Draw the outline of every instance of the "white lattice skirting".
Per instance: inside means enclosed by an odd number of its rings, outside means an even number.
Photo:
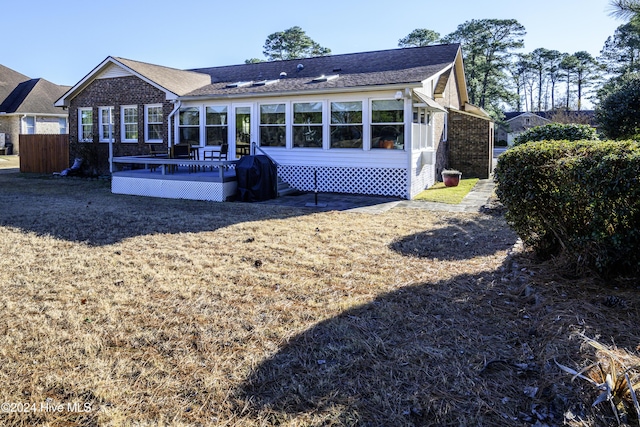
[[[347,167],[324,167],[292,166],[280,165],[277,170],[281,179],[300,191],[314,191],[314,171],[317,171],[317,179],[318,191],[325,192],[393,196],[404,198],[409,198],[407,187],[408,178],[406,169]]]
[[[117,176],[115,173],[112,179],[112,192],[118,194],[123,194],[154,197],[196,200],[216,201],[220,202],[226,200],[237,192],[237,181],[224,182],[194,181],[163,179],[147,179],[139,177],[135,177]]]

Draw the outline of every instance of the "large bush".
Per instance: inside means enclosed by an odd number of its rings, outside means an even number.
[[[640,75],[636,75],[638,74],[622,78],[616,87],[602,99],[596,110],[596,119],[599,125],[600,130],[608,137],[613,139],[630,138],[636,139],[640,137]]]
[[[590,126],[585,124],[568,124],[552,123],[547,125],[537,126],[529,129],[523,132],[514,139],[514,145],[518,145],[533,141],[568,140],[568,141],[589,140],[598,140],[596,130]]]
[[[575,262],[577,266],[587,267],[603,274],[626,272],[638,273],[640,264],[640,144],[634,141],[545,141],[520,145],[502,154],[495,171],[498,197],[507,209],[506,217],[519,236],[540,255],[547,257],[563,253]]]

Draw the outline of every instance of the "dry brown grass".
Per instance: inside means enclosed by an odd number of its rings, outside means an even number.
[[[590,362],[578,333],[599,337],[633,353],[640,342],[637,284],[630,282],[603,287],[601,283],[561,277],[550,264],[533,264],[499,215],[434,213],[421,210],[396,208],[379,215],[345,212],[318,212],[265,205],[165,200],[113,195],[104,181],[33,179],[0,174],[0,402],[36,404],[36,412],[0,413],[0,424],[12,426],[135,425],[309,426],[354,425],[517,426],[535,424],[607,425],[614,417],[606,408],[590,408],[598,392],[563,373],[553,361],[578,369]],[[88,404],[88,412],[69,411],[66,404]],[[42,410],[63,403],[63,411]]]

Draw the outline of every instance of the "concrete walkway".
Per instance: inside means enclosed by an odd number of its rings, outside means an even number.
[[[288,206],[320,211],[329,211],[334,210],[377,214],[385,212],[393,208],[398,207],[421,209],[444,212],[479,212],[483,205],[487,204],[493,193],[494,187],[493,179],[480,180],[467,195],[460,204],[450,204],[408,200],[403,200],[390,197],[356,195],[329,193],[318,193],[316,203],[316,194],[308,193],[281,197],[260,203],[273,205]]]

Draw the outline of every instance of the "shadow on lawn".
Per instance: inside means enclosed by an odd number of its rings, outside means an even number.
[[[370,303],[347,311],[294,337],[275,355],[256,368],[239,392],[243,416],[274,424],[301,414],[312,414],[341,425],[392,425],[396,426],[457,425],[522,425],[533,404],[553,416],[562,417],[557,392],[544,389],[549,386],[540,375],[540,369],[547,361],[537,359],[532,349],[539,345],[531,331],[533,321],[520,313],[524,301],[514,303],[519,297],[516,290],[522,283],[514,283],[514,295],[505,296],[508,286],[501,280],[502,270],[471,275],[460,275],[450,280],[407,287],[379,297]],[[521,397],[528,387],[540,387],[538,399]],[[510,361],[503,364],[485,365],[489,360]]]
[[[258,221],[273,218],[284,218],[303,215],[310,211],[261,205],[258,209],[255,205],[244,203],[225,203],[115,195],[110,192],[110,182],[81,179],[40,179],[0,175],[0,226],[14,227],[41,235],[49,235],[72,242],[82,242],[94,246],[109,245],[131,237],[161,233],[171,234],[210,231],[247,221]]]
[[[498,251],[507,249],[513,245],[515,238],[513,234],[506,233],[500,229],[505,226],[493,218],[480,216],[470,219],[453,217],[446,220],[446,227],[436,228],[408,236],[392,243],[389,248],[406,256],[452,261],[468,259],[478,256],[484,256],[493,254]]]

